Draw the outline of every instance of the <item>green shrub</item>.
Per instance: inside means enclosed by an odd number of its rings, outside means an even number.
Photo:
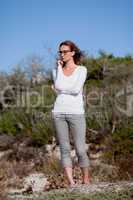
[[[45,113],[33,110],[28,113],[27,113],[25,109],[19,108],[20,109],[9,110],[0,115],[0,131],[1,135],[3,133],[15,135],[27,136],[33,138],[36,142],[36,144],[41,145],[45,144],[51,141],[52,140],[53,130],[52,125],[51,114],[49,113]]]
[[[15,116],[13,111],[11,110],[9,110],[5,112],[0,115],[0,131],[1,135],[3,133],[15,135],[18,133],[17,127],[15,126],[16,120],[16,116]]]

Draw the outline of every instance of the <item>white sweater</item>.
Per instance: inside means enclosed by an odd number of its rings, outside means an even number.
[[[52,111],[52,113],[56,113],[73,114],[84,114],[85,110],[84,110],[83,91],[84,83],[86,79],[87,75],[87,71],[86,67],[82,66],[78,66],[71,75],[68,76],[63,73],[62,67],[60,64],[56,70],[55,67],[52,71],[53,78],[54,82],[55,91],[57,94],[56,101],[55,99],[54,107]]]

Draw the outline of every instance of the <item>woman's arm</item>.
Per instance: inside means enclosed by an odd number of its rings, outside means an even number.
[[[60,93],[55,87],[55,82],[57,78],[57,68],[53,68],[55,69],[52,69],[52,76],[53,84],[51,85],[51,89],[58,94]]]
[[[52,79],[54,83],[55,83],[55,82],[57,75],[57,69],[55,68],[53,69],[52,70]]]

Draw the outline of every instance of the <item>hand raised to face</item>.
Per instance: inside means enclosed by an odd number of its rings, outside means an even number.
[[[59,65],[63,66],[63,61],[62,60],[58,60],[57,63]]]

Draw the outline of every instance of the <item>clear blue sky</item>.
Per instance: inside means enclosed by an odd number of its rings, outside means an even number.
[[[67,39],[73,40],[83,50],[88,51],[90,55],[97,55],[99,49],[102,49],[109,53],[112,53],[117,56],[124,56],[127,54],[133,54],[133,30],[133,0],[65,0],[67,1],[59,0],[0,0],[0,71],[3,70],[8,71],[23,59],[32,54],[45,55],[48,47],[52,49],[55,55],[60,42]],[[47,59],[51,59],[51,57],[47,57]]]

